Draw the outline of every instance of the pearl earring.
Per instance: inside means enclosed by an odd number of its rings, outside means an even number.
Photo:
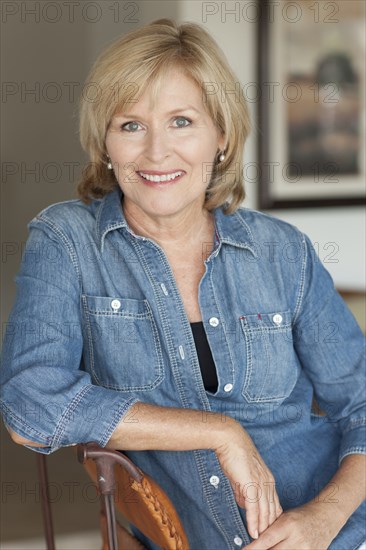
[[[108,156],[107,155],[108,160],[107,167],[108,170],[112,170],[113,168],[110,157]]]
[[[219,162],[223,162],[225,160],[225,156],[224,152],[222,152],[219,157]]]

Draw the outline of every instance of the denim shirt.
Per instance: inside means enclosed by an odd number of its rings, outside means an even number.
[[[364,337],[354,318],[335,289],[331,277],[321,263],[308,237],[290,224],[244,206],[227,216],[221,207],[214,210],[215,227],[214,244],[202,243],[206,267],[199,286],[199,307],[218,376],[217,393],[205,392],[191,328],[169,263],[163,249],[151,239],[136,235],[125,220],[119,189],[87,205],[77,199],[49,206],[29,223],[30,232],[17,279],[17,296],[7,325],[3,348],[2,385],[2,407],[5,423],[23,437],[47,446],[33,449],[44,454],[79,442],[96,441],[104,447],[120,420],[135,422],[129,408],[137,401],[159,405],[202,410],[202,425],[211,411],[235,418],[247,430],[276,480],[276,487],[283,510],[301,505],[315,497],[335,473],[343,456],[365,452],[365,386]],[[237,549],[251,541],[246,528],[245,512],[237,506],[230,483],[223,474],[214,450],[188,451],[130,451],[125,453],[165,489],[180,515],[193,550],[210,549]],[[355,512],[329,547],[333,550],[354,550],[365,538],[365,501]],[[311,409],[314,396],[326,416],[315,414]],[[134,532],[151,549],[158,548],[134,528]],[[329,492],[329,506],[337,497],[337,486]]]

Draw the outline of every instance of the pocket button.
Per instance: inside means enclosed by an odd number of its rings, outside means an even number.
[[[121,304],[120,300],[116,299],[113,299],[111,303],[111,307],[115,310],[116,310],[120,309],[121,305]]]
[[[283,317],[279,314],[275,314],[272,319],[275,324],[280,325],[282,323]]]

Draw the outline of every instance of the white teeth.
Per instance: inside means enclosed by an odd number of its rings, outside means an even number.
[[[179,176],[184,172],[178,172],[170,174],[165,174],[160,176],[158,175],[154,175],[148,174],[141,172],[138,173],[145,179],[155,182],[162,182],[174,180],[174,179]]]

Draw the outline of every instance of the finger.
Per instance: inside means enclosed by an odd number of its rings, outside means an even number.
[[[269,497],[269,515],[268,522],[269,526],[272,525],[277,518],[277,505],[276,500],[274,494],[270,494]]]
[[[268,498],[270,506],[270,511],[269,526],[282,514],[282,508],[280,504],[278,495],[276,489],[275,481],[273,481],[264,483],[264,485],[268,491]]]
[[[249,533],[252,538],[257,539],[259,535],[259,508],[258,501],[254,501],[246,500],[245,505],[247,525]]]
[[[257,539],[244,547],[242,550],[270,550],[272,547],[267,544],[261,540]]]
[[[260,512],[260,516],[259,533],[261,533],[268,527],[273,524],[282,511],[279,501],[277,493],[275,489],[275,481],[271,482],[265,482],[263,485],[263,497],[264,501],[262,504]],[[266,511],[264,509],[266,505]]]
[[[270,506],[271,508],[270,499],[270,495],[269,495],[266,487],[263,487],[263,490],[261,491],[259,505],[259,534],[263,533],[269,525],[270,515]]]
[[[266,489],[266,494],[268,499],[269,507],[269,516],[268,525],[272,525],[277,518],[282,514],[282,508],[280,504],[278,495],[275,486],[275,481],[263,483]]]
[[[277,520],[280,517],[283,512],[283,509],[280,503],[279,498],[277,494],[277,492],[275,492],[274,499],[275,503],[276,517]]]
[[[269,527],[266,532],[259,536],[260,537],[249,544],[250,545],[245,546],[245,550],[274,550],[272,549],[280,550],[288,550],[288,546],[283,546],[286,537],[277,528],[273,527]]]
[[[282,507],[280,503],[279,498],[276,491],[274,491],[273,500],[273,506],[271,506],[271,512],[274,516],[274,520],[273,521],[271,520],[270,524],[271,524],[277,519],[280,517],[283,511]]]

